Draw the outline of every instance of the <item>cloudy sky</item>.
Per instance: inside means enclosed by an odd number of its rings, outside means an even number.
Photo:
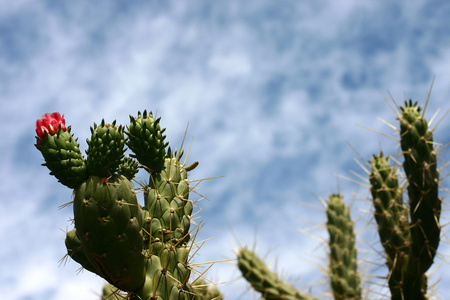
[[[361,271],[370,274],[387,274],[377,254],[375,225],[370,223],[368,192],[365,186],[340,178],[336,174],[364,181],[351,173],[365,174],[354,159],[359,155],[366,161],[381,148],[387,153],[398,153],[395,141],[359,126],[367,127],[395,136],[395,132],[377,118],[395,123],[395,116],[382,97],[390,92],[399,104],[407,97],[424,102],[434,76],[435,82],[425,116],[430,117],[441,108],[433,124],[437,123],[449,108],[450,88],[450,2],[444,0],[428,1],[270,1],[155,1],[60,1],[0,0],[0,131],[4,139],[0,146],[0,242],[0,293],[4,299],[98,299],[103,280],[86,272],[77,275],[78,266],[73,260],[59,267],[58,261],[65,255],[64,230],[70,227],[71,208],[57,209],[71,200],[72,191],[58,183],[41,164],[42,157],[35,147],[34,123],[44,112],[63,112],[84,152],[91,125],[102,120],[127,124],[130,115],[146,109],[157,112],[167,130],[167,139],[175,148],[180,144],[188,122],[187,140],[194,139],[188,160],[201,162],[191,174],[191,179],[223,177],[202,182],[198,191],[209,199],[199,203],[204,226],[196,239],[216,238],[204,244],[197,262],[235,258],[235,248],[244,245],[254,247],[272,266],[303,290],[325,298],[328,288],[322,269],[327,262],[323,241],[327,236],[324,226],[325,216],[320,200],[340,190],[351,205],[359,236]],[[232,262],[214,264],[207,276],[212,280],[226,283],[220,286],[227,299],[255,299]],[[448,262],[441,258],[431,282],[442,279],[434,292],[437,297],[449,292],[450,276]],[[435,130],[436,140],[443,145],[450,142],[450,119],[447,115]],[[383,297],[382,281],[365,275],[366,290],[371,299]],[[440,258],[450,254],[446,238],[440,248]],[[448,152],[441,155],[448,161]]]

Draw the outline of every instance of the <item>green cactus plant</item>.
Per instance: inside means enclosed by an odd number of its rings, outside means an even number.
[[[125,127],[103,122],[92,127],[85,159],[63,116],[58,113],[46,114],[36,122],[36,148],[40,150],[50,171],[62,184],[74,190],[73,211],[74,228],[67,232],[65,242],[67,255],[87,270],[106,279],[101,299],[153,300],[157,299],[210,300],[224,298],[219,290],[202,279],[203,275],[192,281],[191,261],[193,241],[192,215],[195,203],[188,197],[193,188],[187,174],[199,164],[187,166],[181,160],[184,151],[172,151],[165,140],[164,129],[160,125],[160,119],[145,111],[136,117],[130,116],[130,124]],[[386,282],[393,300],[428,299],[428,271],[434,262],[440,241],[442,200],[439,196],[440,179],[437,164],[438,150],[422,108],[409,100],[396,112],[403,164],[382,152],[373,156],[368,164],[371,201],[380,241],[383,246],[387,269]],[[329,255],[328,270],[330,289],[334,299],[362,299],[361,279],[357,264],[356,236],[348,205],[344,203],[342,194],[331,194],[328,198],[326,207]],[[285,282],[275,273],[250,249],[243,247],[237,253],[238,266],[243,276],[264,299],[313,300],[317,299]],[[148,182],[138,182],[139,188],[135,188],[133,182],[140,169],[148,172]],[[137,201],[139,193],[144,197],[143,206]],[[128,158],[125,146],[132,152]]]
[[[126,130],[114,122],[109,124],[104,121],[91,127],[91,138],[87,140],[88,148],[86,161],[82,155],[70,129],[65,127],[65,118],[58,113],[48,114],[36,122],[37,141],[36,146],[41,152],[45,160],[45,164],[60,182],[74,190],[73,213],[74,228],[67,232],[65,241],[68,257],[79,263],[81,267],[104,278],[107,282],[103,290],[102,299],[137,299],[141,300],[160,299],[218,299],[222,297],[217,289],[206,289],[202,286],[192,286],[190,259],[192,254],[191,227],[194,204],[189,198],[189,194],[193,188],[189,186],[188,172],[196,167],[198,163],[187,166],[180,162],[183,151],[173,152],[169,148],[159,124],[160,118],[154,119],[152,114],[145,111],[136,118],[130,116],[130,124]],[[141,188],[135,189],[132,182],[140,167],[149,173],[149,182],[139,184]],[[125,144],[133,151],[132,157],[125,157]],[[139,205],[137,194],[144,194],[144,206]]]
[[[398,130],[403,159],[403,166],[405,180],[401,181],[401,166],[397,164],[390,165],[390,156],[386,156],[381,152],[373,157],[369,162],[370,169],[369,174],[370,190],[374,212],[374,218],[378,226],[378,234],[385,253],[386,263],[389,270],[386,278],[391,294],[391,299],[397,300],[418,299],[428,299],[427,289],[428,283],[427,273],[434,261],[439,244],[441,230],[440,219],[442,200],[438,194],[440,180],[437,165],[437,145],[433,141],[433,133],[430,129],[421,107],[409,100],[395,113],[400,125]],[[330,285],[334,299],[361,299],[362,295],[356,261],[357,256],[354,231],[348,208],[342,201],[342,195],[335,194],[329,197],[326,210],[328,219],[327,226],[329,237],[329,269]],[[307,295],[302,294],[290,286],[285,293],[287,284],[278,279],[253,252],[243,247],[238,253],[238,267],[254,289],[260,292],[264,299],[309,299]],[[403,199],[406,194],[409,200]]]
[[[442,199],[438,195],[439,182],[440,182],[436,159],[437,151],[433,142],[433,135],[421,111],[421,107],[409,100],[400,109],[397,116],[400,123],[400,143],[404,159],[403,167],[407,181],[403,185],[398,184],[398,175],[391,167],[382,153],[374,157],[371,163],[372,167],[370,176],[371,190],[376,212],[375,217],[379,226],[379,233],[387,258],[387,262],[390,272],[388,280],[393,299],[427,299],[427,277],[426,272],[433,263],[440,240],[440,234],[441,226],[439,222],[440,218]],[[402,198],[405,184],[409,201],[405,204]]]

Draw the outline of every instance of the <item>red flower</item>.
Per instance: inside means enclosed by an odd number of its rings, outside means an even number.
[[[41,145],[40,140],[45,138],[45,132],[49,133],[47,134],[53,135],[58,131],[59,127],[60,126],[61,126],[61,130],[66,131],[68,130],[65,126],[65,122],[64,115],[62,117],[59,112],[55,112],[51,114],[49,113],[44,114],[41,118],[36,121],[36,132],[38,137],[37,141],[37,145]]]

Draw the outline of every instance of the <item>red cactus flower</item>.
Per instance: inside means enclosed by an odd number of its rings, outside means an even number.
[[[55,112],[53,113],[48,113],[44,114],[41,118],[36,121],[36,130],[37,136],[40,138],[37,138],[37,145],[41,145],[40,140],[45,138],[45,132],[46,132],[51,135],[53,135],[58,131],[59,127],[60,126],[61,126],[61,130],[66,131],[68,130],[65,126],[65,122],[64,115],[61,116],[59,112]]]

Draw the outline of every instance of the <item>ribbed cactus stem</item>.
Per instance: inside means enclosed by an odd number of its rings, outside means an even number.
[[[138,289],[144,284],[145,276],[145,258],[143,254],[143,239],[141,231],[143,223],[142,216],[132,184],[124,176],[116,175],[106,181],[97,176],[92,176],[74,190],[74,217],[77,236],[80,241],[84,254],[97,273],[109,282],[124,291],[132,291]]]
[[[334,299],[338,300],[351,299],[357,300],[361,299],[360,277],[357,271],[357,253],[355,245],[355,237],[352,220],[351,220],[348,206],[344,204],[342,196],[338,194],[333,194],[328,198],[327,215],[327,227],[330,237],[329,241],[330,255],[329,262],[330,282],[332,289]]]
[[[163,170],[151,172],[148,186],[145,187],[144,194],[145,203],[144,208],[144,249],[148,256],[146,281],[142,289],[136,292],[136,295],[144,299],[151,297],[161,297],[161,299],[190,299],[195,295],[188,283],[191,271],[188,264],[191,216],[193,209],[193,204],[189,197],[190,188],[186,169],[181,165],[176,157],[166,157],[164,161]]]

